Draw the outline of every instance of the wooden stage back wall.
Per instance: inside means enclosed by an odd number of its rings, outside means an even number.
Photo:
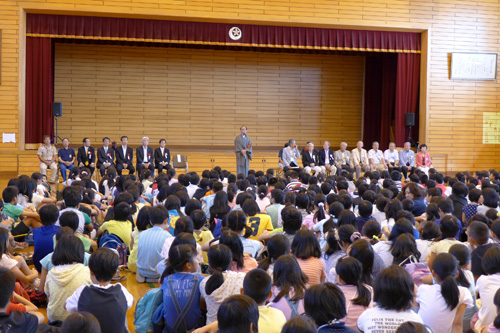
[[[196,149],[230,149],[241,124],[247,125],[256,149],[276,150],[292,137],[302,146],[307,140],[319,145],[327,139],[337,148],[340,141],[346,141],[351,147],[361,138],[364,56],[322,55],[198,49],[56,43],[55,48],[55,101],[63,103],[63,116],[59,119],[58,134],[62,137],[69,137],[73,145],[79,145],[84,136],[91,138],[94,146],[99,146],[104,135],[118,142],[121,135],[128,135],[131,146],[139,146],[142,136],[150,136],[152,146],[157,146],[159,138],[166,138],[168,145],[178,150],[193,149],[192,154],[196,155]],[[233,160],[230,165],[220,165],[233,170]]]

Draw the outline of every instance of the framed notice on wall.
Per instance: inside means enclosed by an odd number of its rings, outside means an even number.
[[[494,53],[452,53],[451,62],[451,73],[450,78],[460,80],[496,80],[497,74],[497,60],[498,54]]]

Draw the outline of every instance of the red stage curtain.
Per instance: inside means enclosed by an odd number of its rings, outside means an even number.
[[[53,47],[51,38],[39,38],[27,37],[26,42],[26,91],[25,114],[25,134],[26,143],[40,143],[43,135],[54,136],[54,130],[52,112],[52,103],[54,99]]]
[[[418,107],[420,68],[420,54],[404,54],[400,53],[398,56],[398,64],[396,88],[395,113],[395,140],[398,146],[401,146],[410,135],[416,141],[418,134]],[[415,113],[415,126],[410,129],[405,126],[406,113]]]
[[[34,14],[27,14],[27,35],[53,38],[88,39],[116,41],[169,43],[200,45],[231,46],[243,46],[263,48],[279,48],[292,49],[353,51],[372,52],[402,52],[419,53],[421,48],[420,34],[416,33],[313,28],[214,23],[198,22],[166,21],[141,19],[98,17]],[[229,30],[233,27],[238,27],[241,31],[241,38],[233,41],[229,36]]]
[[[418,129],[418,107],[420,64],[420,54],[384,54],[367,56],[365,68],[365,90],[363,140],[366,146],[371,146],[372,141],[379,141],[381,149],[385,150],[391,140],[391,126],[394,130],[394,140],[397,146],[401,147],[408,137],[409,131],[405,123],[406,113],[416,113],[416,123],[412,130],[413,139],[417,139]]]
[[[381,54],[379,55],[371,55],[366,57],[365,72],[365,96],[363,126],[363,140],[367,149],[371,149],[371,143],[374,141],[379,141],[380,147],[385,150],[390,140],[390,129],[394,116],[394,109],[397,63],[397,55],[393,54]]]

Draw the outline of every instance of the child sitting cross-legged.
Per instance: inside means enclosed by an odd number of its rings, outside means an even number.
[[[132,307],[134,298],[121,283],[112,284],[110,283],[118,268],[119,264],[119,256],[112,250],[108,248],[98,248],[90,257],[89,263],[90,277],[92,281],[92,285],[82,285],[66,300],[65,307],[68,312],[72,313],[84,311],[92,314],[98,319],[102,332],[125,332],[127,325],[126,311]]]

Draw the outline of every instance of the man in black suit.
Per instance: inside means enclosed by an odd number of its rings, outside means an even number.
[[[135,169],[132,162],[133,158],[133,149],[128,146],[128,136],[122,136],[121,141],[122,145],[116,149],[116,161],[117,173],[122,176],[122,169],[128,169],[130,174],[135,174]]]
[[[169,149],[165,148],[166,144],[166,140],[164,139],[160,139],[159,143],[160,147],[155,149],[154,153],[155,159],[155,165],[158,170],[158,173],[162,173],[163,168],[164,169],[168,170],[171,168],[170,164],[170,160],[171,158]]]
[[[309,173],[313,170],[314,170],[316,174],[321,172],[321,168],[318,165],[319,161],[318,154],[314,147],[313,143],[309,142],[307,145],[307,151],[302,152],[302,161],[305,172]]]
[[[152,175],[154,175],[154,171],[155,167],[154,162],[154,152],[152,148],[148,146],[149,142],[149,137],[142,137],[142,146],[136,148],[136,166],[138,171],[139,177],[141,174],[143,169],[146,168],[150,170]]]
[[[326,140],[323,145],[323,149],[319,151],[318,155],[319,161],[319,165],[320,167],[322,172],[325,173],[327,169],[330,170],[330,174],[335,175],[337,169],[335,165],[335,158],[334,151],[330,149],[330,143]]]
[[[78,149],[77,160],[79,168],[81,168],[85,167],[89,169],[91,173],[90,176],[92,175],[95,169],[95,164],[96,160],[95,151],[93,147],[91,147],[91,143],[90,139],[86,137],[81,141],[83,142],[83,146],[79,148]]]
[[[104,137],[103,140],[103,147],[99,148],[97,152],[97,168],[101,170],[100,171],[101,176],[104,176],[107,169],[112,166],[114,167],[114,164],[115,152],[113,148],[109,147],[110,141],[109,137]]]

